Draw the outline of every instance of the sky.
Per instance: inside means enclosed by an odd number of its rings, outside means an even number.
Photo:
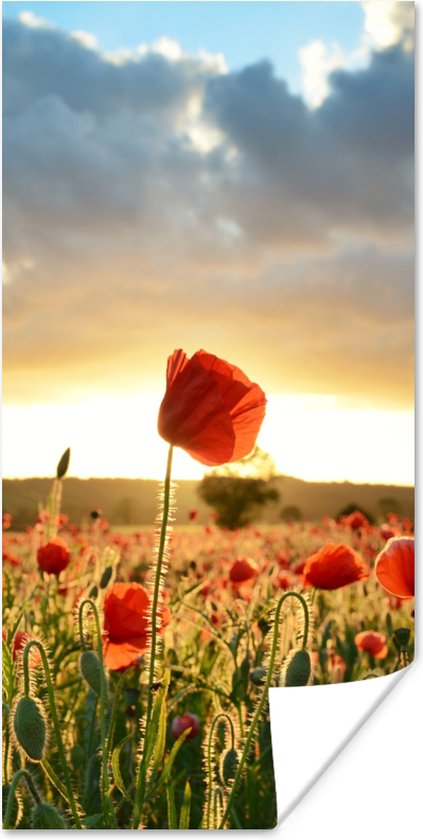
[[[268,394],[268,411],[258,443],[271,454],[279,472],[306,479],[413,484],[413,290],[414,268],[413,209],[413,4],[374,0],[368,3],[336,2],[225,3],[3,2],[3,312],[3,475],[10,477],[50,474],[65,447],[72,446],[71,475],[161,477],[167,448],[157,435],[157,410],[164,392],[166,357],[178,346],[190,355],[201,347],[241,367]],[[203,467],[178,452],[175,477],[202,477]]]

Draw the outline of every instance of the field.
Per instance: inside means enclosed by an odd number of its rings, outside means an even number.
[[[271,828],[277,821],[267,700],[268,687],[330,683],[371,678],[406,666],[413,654],[413,599],[388,594],[374,574],[374,560],[390,538],[412,535],[412,522],[394,515],[372,526],[359,513],[337,521],[327,517],[319,521],[228,530],[219,529],[212,520],[206,525],[188,524],[175,530],[156,528],[114,530],[96,510],[84,530],[61,513],[61,481],[55,480],[47,507],[26,532],[13,532],[13,523],[6,516],[3,552],[4,823],[6,827],[129,828]],[[338,576],[312,586],[313,568],[307,560],[330,545]],[[161,538],[164,550],[156,605],[153,600]],[[350,581],[341,578],[347,559],[354,564]]]

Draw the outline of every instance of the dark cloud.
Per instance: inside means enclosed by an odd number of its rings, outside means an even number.
[[[140,379],[162,375],[163,358],[173,346],[205,347],[249,366],[249,372],[274,390],[369,393],[386,401],[409,399],[411,391],[413,252],[413,56],[399,46],[374,54],[367,70],[332,74],[330,98],[313,112],[276,77],[268,61],[232,73],[223,73],[210,61],[183,55],[175,61],[151,52],[116,63],[61,32],[4,21],[4,257],[9,279],[5,292],[5,370],[15,379],[10,393],[33,387],[38,395],[53,383],[58,393],[84,380],[106,387],[113,376],[132,387]]]

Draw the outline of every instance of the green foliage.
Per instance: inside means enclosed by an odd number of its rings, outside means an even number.
[[[337,513],[336,518],[338,520],[345,516],[347,516],[357,511],[363,514],[368,520],[370,524],[374,524],[375,518],[372,513],[367,510],[361,505],[354,502],[351,502],[346,505]]]
[[[234,464],[225,465],[204,477],[198,488],[199,495],[217,514],[217,525],[232,530],[245,526],[258,517],[261,509],[270,502],[276,502],[280,499],[279,491],[271,484],[274,476],[274,466],[269,455],[256,447],[251,455]]]

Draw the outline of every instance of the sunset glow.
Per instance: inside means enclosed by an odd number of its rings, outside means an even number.
[[[22,408],[16,405],[4,408],[4,475],[9,477],[46,476],[53,474],[59,453],[70,445],[72,449],[70,474],[84,478],[93,477],[162,478],[166,459],[167,445],[157,434],[157,416],[162,394],[156,393],[134,396],[117,394],[95,398],[79,403],[51,404],[45,403]],[[344,407],[336,397],[270,395],[266,415],[258,441],[259,445],[272,456],[276,469],[280,474],[291,475],[310,481],[346,481],[412,485],[414,480],[413,441],[413,414],[409,411]],[[174,479],[200,479],[207,470],[181,450],[175,450]]]

